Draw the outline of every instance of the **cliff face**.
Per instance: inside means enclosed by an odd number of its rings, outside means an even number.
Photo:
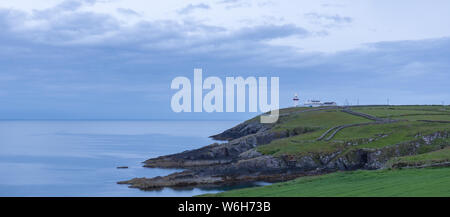
[[[147,160],[144,163],[144,167],[177,168],[189,168],[209,166],[234,162],[242,158],[241,154],[253,149],[258,146],[267,144],[274,140],[284,138],[301,134],[309,131],[309,129],[299,128],[288,131],[276,132],[270,131],[271,126],[250,122],[248,123],[243,123],[220,134],[213,136],[215,138],[226,138],[231,140],[227,142],[219,144],[218,142],[201,148],[171,155],[163,156]],[[246,153],[248,159],[248,154],[256,152],[256,149],[251,152]],[[231,139],[236,136],[238,138]]]
[[[144,167],[178,168],[188,168],[206,166],[210,166],[220,164],[229,163],[239,158],[239,155],[259,145],[270,143],[272,140],[285,137],[285,135],[266,132],[254,134],[235,139],[227,143],[215,143],[196,150],[187,151],[177,154],[159,157],[158,158],[150,159],[144,162]]]
[[[119,184],[128,184],[132,187],[146,190],[165,187],[209,186],[220,185],[228,185],[245,182],[256,181],[277,181],[288,180],[299,176],[325,173],[340,170],[373,169],[385,168],[387,162],[390,158],[418,154],[421,149],[426,146],[428,150],[440,148],[431,144],[437,139],[449,138],[449,131],[437,132],[426,135],[416,135],[416,140],[376,149],[357,148],[359,144],[346,144],[355,148],[339,150],[331,153],[326,152],[306,153],[299,156],[283,155],[276,157],[269,155],[263,155],[256,150],[257,146],[267,144],[274,140],[309,132],[303,128],[279,132],[270,131],[273,126],[250,122],[246,122],[212,137],[218,139],[230,140],[225,143],[215,143],[196,150],[187,151],[177,154],[164,156],[144,161],[144,167],[182,168],[187,170],[162,177],[149,178],[136,178],[131,180],[119,182]],[[362,142],[370,142],[375,139],[369,139],[370,141],[359,141]]]
[[[371,170],[376,169],[381,169],[386,167],[386,163],[392,158],[397,157],[415,155],[419,154],[421,150],[426,148],[429,151],[433,151],[444,147],[433,145],[433,142],[438,139],[443,139],[450,138],[450,132],[446,131],[444,132],[437,132],[427,135],[417,135],[417,140],[401,143],[394,145],[376,149],[355,148],[345,151],[339,151],[331,153],[322,153],[308,154],[295,159],[289,159],[285,158],[289,165],[293,165],[300,170],[304,171],[317,170],[327,171],[346,170],[367,169]]]
[[[219,141],[229,141],[243,137],[248,135],[262,133],[267,131],[271,129],[274,125],[272,124],[262,124],[260,123],[258,118],[253,119],[240,124],[221,133],[216,135],[211,136],[211,139],[212,138]]]

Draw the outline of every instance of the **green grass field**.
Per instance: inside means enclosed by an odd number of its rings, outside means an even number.
[[[315,141],[318,137],[332,127],[347,124],[351,124],[373,122],[370,120],[345,113],[338,110],[316,111],[296,114],[284,119],[271,130],[278,131],[288,130],[300,127],[316,129],[310,132],[287,138],[273,141],[269,144],[258,147],[258,151],[264,154],[279,156],[284,154],[295,155],[301,155],[308,152],[332,152],[338,149],[354,148],[356,147],[346,147],[345,143],[357,140],[372,139],[377,138],[372,142],[362,144],[356,148],[378,148],[396,144],[415,140],[418,133],[424,135],[439,131],[450,130],[450,123],[428,123],[417,120],[435,120],[443,121],[450,120],[450,112],[441,106],[393,106],[387,107],[378,106],[374,107],[356,107],[353,110],[369,114],[384,117],[399,120],[400,122],[384,124],[360,126],[346,128],[338,132],[332,140],[328,141]],[[427,115],[421,115],[425,112],[431,113]],[[419,115],[410,115],[412,114],[421,114]]]
[[[414,106],[416,107],[406,106],[395,106],[391,107],[369,107],[355,108],[352,110],[356,111],[361,112],[379,117],[384,118],[393,118],[401,116],[424,115],[435,115],[439,114],[448,115],[450,111],[445,109],[444,110],[442,106],[426,106],[420,107]]]
[[[268,197],[272,196],[283,197],[339,197],[343,196],[348,197],[352,196],[377,197],[401,197],[406,196],[423,197],[427,196],[450,197],[450,167],[443,168],[383,170],[371,171],[367,171],[337,172],[321,176],[305,177],[286,182],[273,184],[267,186],[233,190],[213,195],[203,195],[206,196],[233,197]]]
[[[336,110],[327,110],[323,111],[307,112],[290,116],[290,118],[282,123],[279,124],[272,129],[278,131],[300,127],[307,127],[325,129],[337,125],[357,123],[372,122],[369,120],[361,117],[355,116]]]

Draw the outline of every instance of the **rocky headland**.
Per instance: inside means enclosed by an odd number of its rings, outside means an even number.
[[[439,148],[431,145],[435,140],[449,138],[449,131],[438,131],[426,134],[416,134],[414,140],[402,142],[396,144],[378,148],[358,148],[362,144],[366,144],[388,136],[384,134],[379,134],[370,138],[346,141],[344,146],[348,148],[337,149],[333,151],[313,152],[307,152],[299,154],[283,154],[279,155],[263,154],[258,151],[258,147],[272,142],[272,141],[309,133],[320,129],[313,127],[306,127],[302,126],[291,128],[287,130],[272,130],[278,124],[260,124],[258,118],[254,118],[216,135],[210,136],[216,140],[222,140],[222,143],[216,143],[197,149],[151,159],[144,161],[144,167],[159,168],[180,168],[185,170],[162,177],[146,178],[135,178],[130,180],[117,182],[121,184],[128,184],[129,187],[149,190],[167,187],[201,187],[236,184],[257,181],[267,181],[272,182],[288,180],[301,176],[320,174],[336,171],[363,169],[370,170],[384,168],[389,159],[402,156],[415,155],[427,145],[431,149]],[[280,120],[281,123],[297,116],[302,113],[326,110],[336,110],[365,118],[369,121],[363,124],[386,124],[394,122],[389,119],[384,119],[361,113],[348,111],[348,108],[332,107],[328,108],[315,108],[292,112],[285,112]],[[322,138],[333,137],[339,130],[350,126],[345,125],[335,126],[324,133],[326,137],[322,134]]]

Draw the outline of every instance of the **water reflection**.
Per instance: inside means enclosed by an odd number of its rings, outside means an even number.
[[[166,175],[180,170],[171,169],[143,168],[141,162],[149,158],[200,147],[211,143],[209,136],[236,125],[236,121],[121,121],[0,121],[0,192],[0,196],[189,196],[207,193],[213,193],[229,189],[231,187],[211,188],[173,189],[167,188],[156,191],[143,191],[116,184],[116,182],[137,177],[150,177]],[[117,169],[118,166],[128,166],[128,169]]]

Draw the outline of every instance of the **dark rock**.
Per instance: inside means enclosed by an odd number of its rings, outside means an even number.
[[[183,168],[202,167],[215,165],[233,162],[237,160],[241,154],[260,145],[267,144],[274,140],[289,136],[290,135],[282,132],[263,132],[249,135],[221,144],[215,143],[198,149],[182,152],[182,153],[164,156],[147,160],[144,163],[144,167],[178,168]]]
[[[211,136],[209,137],[216,140],[223,141],[229,141],[253,134],[260,133],[270,130],[274,125],[272,124],[262,124],[259,122],[259,118],[255,118],[255,119],[242,123],[219,134]]]

